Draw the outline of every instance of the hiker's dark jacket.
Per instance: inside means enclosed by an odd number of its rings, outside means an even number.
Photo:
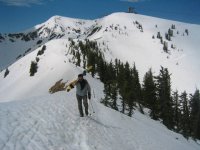
[[[88,84],[87,80],[83,79],[82,81],[78,81],[76,84],[76,94],[80,96],[86,96],[88,92],[91,93],[91,89],[89,83]]]

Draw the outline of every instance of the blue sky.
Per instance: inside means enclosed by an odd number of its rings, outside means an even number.
[[[191,23],[200,24],[200,0],[0,0],[0,33],[19,32],[25,30],[45,21],[51,17],[51,16],[58,15],[76,18],[88,19],[92,19],[99,18],[114,12],[126,12],[129,6],[134,7],[137,12],[141,14],[174,20],[176,20]]]

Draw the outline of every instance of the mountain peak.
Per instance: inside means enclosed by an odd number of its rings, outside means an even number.
[[[181,89],[181,91],[189,89],[189,91],[193,91],[198,81],[198,68],[199,62],[197,56],[199,56],[198,50],[198,41],[200,41],[200,26],[183,23],[136,14],[119,12],[120,13],[114,13],[99,19],[93,20],[87,20],[70,18],[56,15],[51,17],[45,22],[36,26],[28,32],[21,33],[18,35],[14,34],[6,35],[0,35],[0,44],[2,48],[0,58],[2,66],[0,68],[5,68],[12,62],[16,61],[15,58],[25,55],[27,51],[33,51],[38,47],[54,39],[70,39],[83,40],[87,39],[97,41],[101,48],[105,53],[105,59],[108,61],[117,58],[124,62],[128,61],[129,62],[138,64],[138,68],[141,73],[140,79],[143,80],[143,76],[148,69],[152,67],[155,73],[157,73],[161,65],[169,69],[172,74],[173,82],[177,82],[174,85],[174,89]],[[180,74],[182,78],[193,77],[183,84],[179,78]],[[170,39],[166,39],[169,29],[173,34]],[[168,48],[167,50],[163,51],[164,43]],[[196,69],[189,71],[191,65]],[[158,32],[162,37],[162,39],[157,37]],[[176,28],[171,29],[173,25]],[[7,51],[2,50],[7,48]]]

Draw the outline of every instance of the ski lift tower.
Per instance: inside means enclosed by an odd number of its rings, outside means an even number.
[[[133,7],[129,7],[128,9],[128,13],[135,13],[136,14],[135,8]]]

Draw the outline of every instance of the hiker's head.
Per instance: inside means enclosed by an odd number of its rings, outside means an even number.
[[[83,74],[79,74],[78,76],[78,80],[81,80],[79,81],[83,80]]]

